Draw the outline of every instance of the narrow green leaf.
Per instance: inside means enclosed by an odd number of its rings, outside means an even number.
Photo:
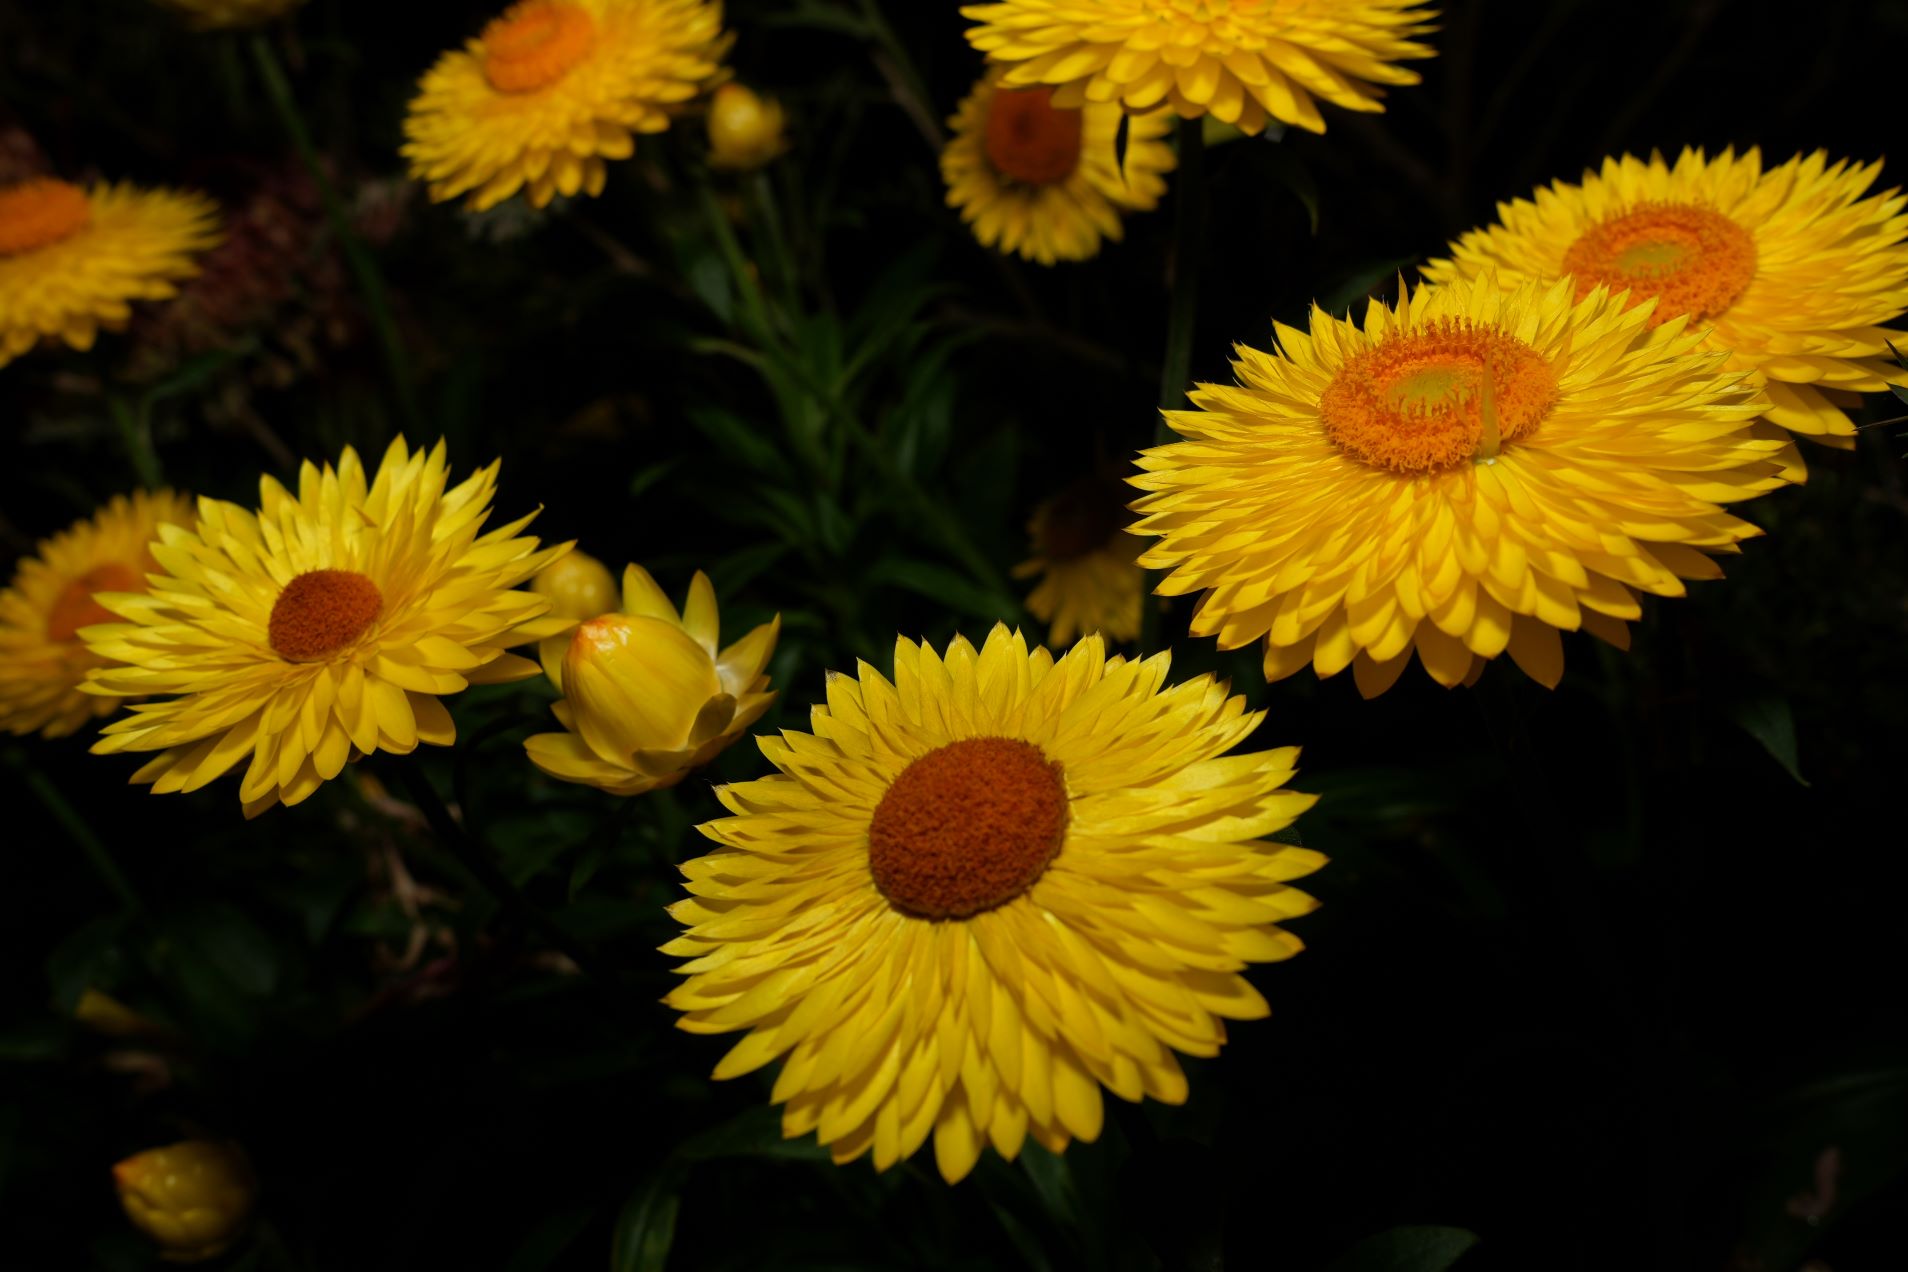
[[[747,1111],[731,1120],[694,1136],[679,1147],[677,1157],[690,1162],[739,1157],[757,1157],[825,1162],[830,1154],[810,1136],[791,1139],[783,1137],[780,1111],[765,1105]]]
[[[1908,371],[1908,359],[1904,359],[1903,355],[1891,342],[1885,341],[1896,362],[1904,371]],[[1894,395],[1905,404],[1908,404],[1908,385],[1896,384],[1891,384],[1890,388]]]
[[[1758,741],[1764,748],[1798,784],[1807,787],[1811,784],[1800,772],[1796,731],[1791,707],[1785,699],[1771,696],[1751,701],[1738,708],[1734,717],[1737,724]]]
[[[611,1265],[612,1272],[661,1272],[665,1267],[672,1243],[680,1202],[673,1171],[663,1171],[645,1181],[625,1204],[618,1218],[613,1239]]]
[[[556,1266],[559,1259],[576,1241],[593,1217],[593,1209],[587,1206],[575,1206],[558,1212],[539,1223],[512,1255],[505,1266],[505,1272],[543,1272]]]
[[[1362,1241],[1330,1266],[1329,1272],[1445,1272],[1479,1241],[1474,1234],[1459,1228],[1423,1226],[1397,1228]]]

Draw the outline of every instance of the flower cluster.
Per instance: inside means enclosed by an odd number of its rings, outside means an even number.
[[[1516,201],[1354,318],[1314,309],[1267,348],[1237,347],[1233,384],[1198,384],[1125,476],[1102,465],[1037,506],[1021,576],[1051,649],[1003,622],[975,642],[897,639],[889,667],[829,672],[807,724],[756,739],[769,774],[720,786],[709,853],[684,864],[672,1007],[684,1031],[741,1034],[713,1070],[726,1079],[774,1064],[783,1130],[884,1170],[927,1146],[948,1182],[969,1174],[987,1145],[1011,1160],[1029,1139],[1053,1152],[1101,1133],[1104,1095],[1179,1103],[1189,1094],[1180,1056],[1216,1056],[1232,1022],[1269,1012],[1246,970],[1301,950],[1286,926],[1316,904],[1294,885],[1325,859],[1277,839],[1313,802],[1292,789],[1296,747],[1241,751],[1266,716],[1209,673],[1170,684],[1171,655],[1144,636],[1154,595],[1198,597],[1188,635],[1226,649],[1262,646],[1264,679],[1347,671],[1367,698],[1394,686],[1414,659],[1439,686],[1469,686],[1500,656],[1546,687],[1563,678],[1567,632],[1626,648],[1647,596],[1679,597],[1760,532],[1736,508],[1807,476],[1795,437],[1848,446],[1858,397],[1905,383],[1890,348],[1908,301],[1908,200],[1874,190],[1881,164],[1696,151],[1622,158]],[[697,569],[680,608],[642,565],[622,570],[524,533],[536,512],[492,525],[500,462],[456,478],[445,442],[421,449],[400,436],[370,465],[351,447],[242,503],[151,490],[121,495],[39,546],[0,594],[0,729],[58,739],[106,716],[91,751],[142,757],[129,779],[163,795],[231,778],[246,818],[307,801],[359,760],[457,740],[447,700],[473,686],[545,679],[558,730],[528,736],[522,751],[541,776],[627,799],[684,784],[766,717],[789,678],[779,613],[724,642],[715,585]],[[1343,3],[1006,0],[966,6],[970,43],[987,57],[938,158],[947,198],[983,248],[1046,266],[1090,260],[1167,197],[1208,117],[1253,134],[1280,124],[1324,132],[1327,106],[1375,113],[1387,88],[1413,84],[1433,15],[1416,0]],[[432,200],[486,209],[603,193],[611,162],[705,106],[708,172],[755,173],[789,150],[783,106],[731,80],[718,0],[518,0],[424,73],[404,123],[403,157]],[[142,319],[138,350],[176,356],[219,345],[287,300],[318,231],[317,190],[265,190],[224,220],[202,195],[20,173],[0,189],[0,365],[49,343],[83,351],[133,319],[133,303],[186,297]],[[214,1257],[243,1229],[255,1188],[242,1153],[196,1140],[132,1157],[114,1170],[127,1213],[174,1257]],[[242,25],[290,13],[286,0],[167,0],[202,25]]]

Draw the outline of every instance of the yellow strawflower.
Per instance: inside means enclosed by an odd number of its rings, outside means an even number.
[[[1869,194],[1883,165],[1831,162],[1821,150],[1765,170],[1758,150],[1707,158],[1701,150],[1684,150],[1673,166],[1660,156],[1611,158],[1577,183],[1559,182],[1499,207],[1499,224],[1469,232],[1451,246],[1452,256],[1426,265],[1425,279],[1440,283],[1492,272],[1504,288],[1571,277],[1578,298],[1598,287],[1627,293],[1632,306],[1653,300],[1652,323],[1685,315],[1706,333],[1702,347],[1727,354],[1726,367],[1746,372],[1769,396],[1765,418],[1791,432],[1845,447],[1853,445],[1854,426],[1845,412],[1862,394],[1908,380],[1890,356],[1887,341],[1908,352],[1908,332],[1884,328],[1908,310],[1908,200],[1895,189]]]
[[[162,1259],[190,1264],[210,1259],[226,1251],[243,1232],[256,1198],[256,1185],[246,1157],[236,1144],[204,1140],[190,1140],[136,1154],[113,1166],[113,1176],[121,1204],[130,1220],[159,1245]]]
[[[597,559],[579,551],[572,550],[541,570],[531,582],[531,591],[551,601],[553,616],[579,621],[593,618],[615,609],[619,599],[616,582],[605,565]]]
[[[566,732],[534,735],[524,744],[530,760],[551,776],[626,796],[673,785],[731,745],[774,701],[764,669],[779,635],[780,615],[727,647],[721,647],[716,597],[707,575],[697,572],[680,615],[646,570],[631,563],[624,573],[622,609],[582,623],[568,639],[545,640],[542,657],[549,680],[565,697],[552,708]]]
[[[1316,132],[1326,129],[1316,98],[1355,111],[1382,112],[1383,85],[1416,85],[1420,76],[1393,63],[1432,56],[1435,50],[1415,38],[1430,32],[1434,12],[1421,7],[1422,0],[1006,0],[964,6],[961,13],[977,22],[966,37],[993,61],[1005,64],[1007,87],[1051,86],[1058,106],[1115,102],[1134,115],[1161,108],[1188,119],[1211,115],[1248,133],[1261,132],[1268,119]]]
[[[219,241],[216,207],[199,194],[135,188],[126,184],[98,184],[85,188],[58,180],[38,177],[0,186],[0,367],[44,341],[60,341],[77,350],[91,349],[100,330],[121,331],[132,317],[132,302],[167,299],[177,294],[175,283],[198,272],[194,256]]]
[[[716,89],[711,101],[706,123],[711,166],[722,170],[745,171],[762,167],[787,151],[784,112],[778,101],[760,96],[740,83],[728,82]]]
[[[1011,1160],[1029,1136],[1053,1152],[1101,1132],[1103,1087],[1128,1101],[1183,1102],[1188,1084],[1174,1054],[1217,1055],[1229,1021],[1265,1017],[1267,1003],[1241,974],[1249,963],[1285,959],[1302,946],[1278,925],[1315,905],[1288,883],[1322,864],[1319,854],[1269,840],[1314,801],[1288,789],[1296,748],[1228,755],[1262,720],[1209,675],[1166,688],[1168,657],[1112,659],[1094,636],[1058,658],[998,626],[979,650],[958,636],[945,651],[897,640],[892,683],[863,662],[855,675],[831,674],[807,732],[758,739],[776,774],[717,790],[730,815],[700,828],[721,847],[683,866],[691,896],[670,909],[687,931],[663,950],[683,958],[684,982],[667,998],[690,1033],[746,1032],[713,1070],[720,1080],[781,1061],[771,1098],[782,1105],[785,1136],[816,1135],[839,1163],[867,1154],[885,1170],[933,1139],[938,1170],[950,1183],[966,1176],[987,1144]]]
[[[1030,613],[1047,625],[1049,642],[1056,648],[1098,631],[1115,643],[1133,640],[1140,635],[1145,584],[1144,573],[1136,561],[1145,544],[1126,530],[1132,518],[1125,505],[1131,490],[1110,474],[1091,474],[1039,504],[1028,527],[1033,555],[1014,569],[1014,577],[1041,580],[1025,602]]]
[[[536,514],[485,531],[499,468],[496,462],[452,487],[445,446],[415,452],[394,439],[373,476],[349,447],[336,468],[303,464],[296,494],[266,476],[256,513],[230,502],[201,498],[196,529],[166,526],[152,552],[160,568],[148,593],[102,594],[98,601],[124,622],[86,628],[82,635],[94,653],[116,664],[92,673],[86,691],[113,696],[170,695],[139,705],[104,729],[94,753],[160,752],[131,777],[160,793],[196,790],[245,763],[239,794],[249,818],[278,803],[301,803],[354,758],[379,751],[407,754],[420,744],[450,745],[456,729],[440,698],[469,686],[535,676],[537,664],[504,651],[564,630],[574,621],[546,616],[550,601],[515,588],[569,549],[518,534]]]
[[[1143,453],[1136,533],[1159,538],[1140,564],[1169,572],[1160,594],[1203,593],[1190,629],[1233,649],[1264,638],[1266,677],[1284,678],[1309,664],[1324,677],[1351,667],[1366,697],[1390,687],[1415,652],[1430,676],[1447,687],[1471,680],[1488,660],[1506,653],[1536,681],[1555,686],[1563,669],[1561,631],[1585,630],[1623,648],[1642,593],[1679,597],[1687,580],[1720,577],[1715,559],[1761,531],[1722,508],[1781,486],[1780,439],[1759,436],[1753,423],[1769,402],[1684,315],[1656,324],[1651,309],[1599,288],[1578,301],[1569,282],[1505,289],[1488,276],[1406,294],[1394,308],[1374,300],[1360,323],[1313,311],[1309,333],[1278,325],[1276,352],[1239,347],[1235,386],[1201,385],[1190,396],[1196,409],[1166,413],[1182,440]]]
[[[1058,107],[1049,88],[1002,88],[1003,68],[993,67],[977,84],[949,121],[951,135],[940,158],[948,205],[958,210],[982,244],[1042,264],[1084,260],[1097,254],[1103,242],[1122,238],[1122,214],[1153,209],[1166,189],[1164,175],[1176,166],[1174,151],[1164,140],[1172,122],[1160,114],[1126,118],[1116,104]]]
[[[80,632],[91,625],[117,621],[94,597],[103,592],[139,592],[146,587],[146,573],[157,568],[149,550],[163,524],[189,528],[197,519],[192,500],[167,490],[116,496],[98,511],[39,544],[35,554],[20,561],[9,586],[0,593],[0,729],[16,735],[35,733],[51,738],[72,734],[88,721],[114,712],[122,703],[81,692],[87,675],[105,663],[81,641]]]
[[[730,39],[722,32],[722,6],[715,0],[519,0],[461,49],[446,53],[423,78],[405,121],[404,151],[414,177],[427,182],[432,201],[466,197],[471,210],[482,211],[523,190],[534,207],[545,207],[557,195],[600,194],[606,180],[606,162],[632,156],[635,134],[663,132],[676,111],[715,81]]]

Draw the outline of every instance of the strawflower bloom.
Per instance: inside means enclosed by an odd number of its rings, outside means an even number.
[[[201,1262],[222,1254],[242,1235],[256,1199],[256,1182],[244,1152],[234,1143],[205,1140],[190,1140],[138,1153],[117,1163],[111,1170],[121,1204],[131,1222],[158,1244],[162,1258],[172,1262]]]
[[[1653,310],[1599,288],[1578,301],[1569,282],[1506,289],[1490,276],[1409,293],[1394,308],[1372,301],[1362,325],[1313,309],[1310,334],[1279,325],[1277,352],[1238,348],[1237,386],[1199,385],[1190,398],[1199,409],[1166,413],[1182,440],[1143,453],[1136,533],[1159,537],[1140,563],[1172,572],[1156,589],[1164,595],[1203,592],[1191,629],[1233,649],[1264,637],[1267,679],[1285,678],[1310,663],[1321,677],[1351,666],[1366,697],[1390,687],[1415,652],[1430,676],[1447,687],[1467,681],[1503,652],[1540,683],[1555,686],[1564,664],[1559,632],[1582,629],[1625,648],[1639,593],[1682,596],[1685,580],[1720,577],[1713,557],[1761,531],[1721,508],[1784,484],[1775,456],[1784,444],[1753,429],[1768,400],[1683,316],[1653,323]]]
[[[1491,271],[1503,286],[1571,277],[1579,298],[1598,287],[1628,292],[1631,305],[1654,299],[1653,324],[1683,315],[1708,332],[1703,347],[1728,353],[1727,367],[1750,373],[1769,395],[1766,418],[1782,428],[1832,444],[1852,446],[1855,429],[1845,412],[1859,397],[1908,380],[1889,355],[1887,341],[1908,351],[1908,333],[1883,329],[1908,309],[1908,202],[1894,189],[1868,195],[1883,165],[1831,162],[1821,150],[1765,171],[1758,149],[1739,156],[1728,149],[1711,161],[1699,150],[1684,150],[1672,166],[1660,156],[1610,158],[1578,184],[1559,182],[1499,208],[1499,224],[1470,232],[1451,245],[1452,256],[1425,266],[1426,279],[1442,283]]]
[[[721,170],[746,171],[757,169],[771,162],[787,150],[784,110],[777,101],[761,96],[739,83],[729,82],[717,88],[711,100],[706,123],[711,166]]]
[[[1043,264],[1084,260],[1097,254],[1103,242],[1122,238],[1122,213],[1155,208],[1166,187],[1164,176],[1177,161],[1165,139],[1172,122],[1161,115],[1137,116],[1127,122],[1117,104],[1064,108],[1054,105],[1052,90],[1042,87],[1011,89],[1001,87],[1003,68],[993,67],[981,79],[948,122],[952,132],[940,158],[949,206],[959,210],[981,244]],[[1120,143],[1123,122],[1128,127],[1123,158]]]
[[[969,1173],[987,1143],[1011,1160],[1029,1137],[1055,1153],[1102,1130],[1102,1087],[1129,1101],[1183,1102],[1188,1084],[1174,1053],[1215,1056],[1226,1037],[1225,1021],[1265,1017],[1268,1005],[1241,973],[1248,963],[1287,959],[1302,946],[1278,924],[1315,906],[1288,883],[1323,864],[1318,853],[1269,841],[1314,801],[1287,789],[1297,748],[1228,755],[1262,720],[1209,674],[1166,688],[1169,655],[1109,660],[1100,637],[1088,637],[1058,659],[998,626],[979,651],[958,636],[945,651],[899,639],[892,683],[863,662],[856,675],[832,674],[810,727],[758,740],[777,773],[717,790],[730,815],[700,828],[722,847],[683,866],[691,896],[670,911],[688,930],[663,951],[686,958],[683,983],[667,998],[690,1033],[746,1032],[713,1071],[725,1079],[782,1061],[773,1090],[789,1138],[814,1133],[839,1163],[870,1154],[878,1170],[909,1157],[932,1135],[938,1170],[951,1183]]]
[[[373,478],[350,447],[335,468],[303,464],[296,494],[265,476],[258,511],[202,497],[197,528],[164,527],[152,553],[160,568],[147,593],[103,594],[99,602],[124,621],[83,629],[92,652],[116,664],[92,673],[86,690],[103,695],[174,695],[142,704],[104,729],[94,753],[161,752],[131,777],[160,793],[197,790],[246,761],[239,793],[249,818],[278,803],[298,804],[341,771],[348,760],[381,750],[406,755],[420,743],[450,745],[456,729],[440,698],[469,686],[534,677],[538,665],[505,649],[563,631],[572,620],[545,617],[551,603],[516,587],[569,549],[568,543],[540,550],[536,539],[518,534],[536,514],[485,532],[499,467],[495,462],[452,487],[444,444],[412,453],[401,438],[393,440]]]
[[[541,570],[531,582],[531,591],[551,601],[553,616],[578,621],[594,618],[616,608],[619,598],[616,582],[603,562],[580,551],[572,550]]]
[[[162,5],[184,16],[191,25],[200,29],[225,29],[257,25],[287,14],[303,4],[306,0],[158,0]]]
[[[1041,580],[1025,602],[1030,613],[1047,625],[1049,642],[1056,647],[1069,644],[1075,637],[1100,632],[1113,642],[1130,641],[1140,636],[1145,574],[1136,561],[1145,544],[1126,530],[1133,518],[1125,506],[1131,491],[1113,475],[1095,473],[1077,481],[1037,506],[1029,528],[1033,556],[1015,568],[1014,577]]]
[[[133,301],[168,299],[176,294],[175,283],[197,272],[193,257],[219,240],[216,207],[196,193],[138,189],[128,184],[97,184],[86,188],[44,176],[0,186],[0,367],[42,342],[58,340],[79,351],[92,348],[99,330],[122,330],[131,317]]]
[[[1419,41],[1435,14],[1416,0],[1008,0],[964,6],[960,12],[978,24],[966,33],[971,44],[1008,68],[1005,83],[1012,88],[1045,85],[1054,88],[1056,104],[1117,103],[1133,114],[1164,108],[1186,119],[1211,116],[1255,135],[1271,120],[1317,132],[1326,130],[1318,99],[1355,111],[1382,112],[1383,85],[1413,85],[1421,76],[1393,63],[1432,56],[1435,50]]]
[[[722,6],[715,0],[519,0],[461,49],[446,53],[423,77],[406,119],[404,152],[414,177],[427,182],[431,200],[442,202],[467,195],[470,209],[482,212],[524,189],[533,206],[546,207],[556,195],[600,194],[606,181],[606,162],[631,157],[635,134],[664,132],[677,109],[704,91],[718,76],[729,41],[722,31]]]
[[[0,592],[0,729],[16,735],[35,733],[50,738],[72,734],[89,720],[115,712],[121,703],[81,692],[87,674],[104,664],[80,639],[79,632],[90,625],[116,621],[94,598],[100,592],[137,592],[146,586],[146,573],[157,568],[149,549],[164,524],[189,528],[197,515],[191,500],[166,490],[115,496],[102,508],[40,544],[35,554],[20,561],[9,587]]]
[[[718,604],[709,578],[698,570],[680,614],[647,572],[633,563],[624,570],[622,611],[605,613],[578,626],[570,637],[545,640],[541,651],[547,676],[564,698],[552,708],[566,732],[534,735],[524,743],[530,760],[550,776],[627,796],[674,785],[728,747],[769,708],[774,697],[765,668],[780,632],[780,615],[726,647],[721,646]]]

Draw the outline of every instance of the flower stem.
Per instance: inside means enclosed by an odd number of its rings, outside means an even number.
[[[1162,411],[1185,406],[1197,306],[1200,268],[1203,262],[1208,216],[1202,120],[1181,120],[1179,139],[1171,287],[1170,305],[1159,402]],[[1156,426],[1155,443],[1161,445],[1174,437],[1163,416]]]
[[[1197,309],[1199,276],[1207,235],[1208,211],[1202,119],[1181,120],[1175,193],[1174,238],[1170,265],[1170,302],[1159,399],[1161,413],[1155,425],[1153,445],[1163,445],[1175,439],[1164,412],[1185,406]],[[1144,655],[1159,651],[1161,615],[1159,600],[1149,595],[1143,607],[1140,649]]]
[[[54,819],[81,849],[100,878],[116,896],[123,910],[130,914],[137,913],[143,908],[140,898],[103,843],[80,814],[49,779],[22,756],[18,750],[10,748],[6,753],[6,765],[17,773]]]
[[[346,213],[342,203],[318,155],[283,70],[267,36],[261,33],[250,36],[252,54],[272,105],[317,188],[331,228],[362,295],[399,401],[400,410],[407,427],[422,425],[412,374],[378,269]]]
[[[152,440],[149,414],[145,409],[136,410],[122,398],[114,396],[109,399],[109,410],[126,452],[141,485],[148,489],[158,489],[164,485],[163,470]]]

